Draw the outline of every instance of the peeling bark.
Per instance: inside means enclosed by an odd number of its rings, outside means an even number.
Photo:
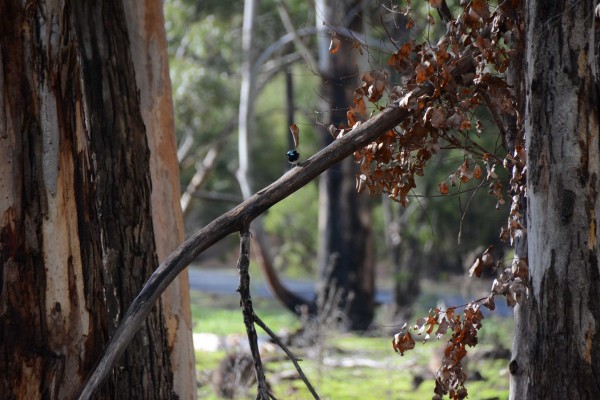
[[[167,46],[162,2],[157,0],[132,1],[124,2],[136,80],[140,93],[141,114],[145,124],[150,152],[150,170],[152,185],[151,205],[157,255],[160,263],[185,239],[182,211],[180,206],[179,165],[177,158],[173,105],[169,72]],[[192,326],[188,274],[185,270],[169,287],[162,296],[163,309],[168,333],[168,345],[174,380],[174,391],[182,399],[196,399],[195,365],[192,335]]]
[[[0,2],[0,146],[4,162],[0,164],[0,339],[0,389],[3,399],[69,399],[75,396],[125,311],[149,275],[158,265],[153,231],[149,150],[136,81],[123,5],[118,1],[91,2],[50,1],[21,4]],[[98,398],[173,398],[173,383],[164,318],[159,303],[125,354]]]
[[[521,354],[511,362],[512,381],[523,389],[522,393],[510,393],[513,399],[595,399],[600,397],[600,271],[598,263],[599,249],[597,243],[596,217],[600,210],[600,199],[598,195],[598,175],[600,171],[600,139],[598,81],[594,74],[596,59],[594,40],[594,1],[575,2],[557,1],[552,2],[532,1],[527,4],[526,92],[526,135],[528,166],[528,249],[530,280],[530,302],[527,312],[520,314],[521,323],[528,328],[523,331],[517,330],[517,341],[525,342]]]

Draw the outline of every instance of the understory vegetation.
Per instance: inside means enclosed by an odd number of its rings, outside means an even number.
[[[435,372],[439,365],[446,339],[432,340],[401,357],[390,351],[390,332],[398,328],[389,325],[387,305],[381,305],[374,328],[365,333],[342,333],[324,326],[310,333],[314,342],[309,345],[290,344],[290,348],[301,361],[300,365],[322,399],[378,399],[419,400],[431,397],[431,389],[435,384]],[[243,383],[243,369],[252,367],[247,348],[247,339],[240,311],[239,300],[235,295],[214,295],[193,291],[191,297],[195,338],[205,343],[221,343],[213,349],[196,349],[196,370],[198,381],[198,398],[216,400],[229,398],[242,399],[255,399],[255,381]],[[468,376],[469,398],[474,400],[495,399],[507,399],[509,382],[508,361],[513,329],[512,316],[501,316],[496,313],[487,313],[484,322],[487,328],[480,331],[478,346],[470,351],[466,368]],[[262,355],[268,380],[275,397],[281,399],[305,399],[311,396],[303,382],[299,379],[292,364],[278,347],[268,342],[266,334],[259,330],[259,340],[265,338]],[[303,326],[301,321],[286,311],[273,299],[255,298],[254,305],[257,315],[282,338],[288,338]],[[422,294],[415,307],[416,315],[426,314],[429,307],[441,293],[459,296],[454,280],[445,283],[424,281]],[[233,382],[236,388],[231,397],[219,396],[219,383],[224,386],[220,368],[226,358],[237,359],[238,370],[229,369],[228,383]]]

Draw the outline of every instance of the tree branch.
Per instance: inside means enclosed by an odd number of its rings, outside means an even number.
[[[139,294],[133,301],[108,344],[102,357],[83,388],[79,400],[89,399],[97,390],[141,326],[157,300],[171,282],[201,253],[230,234],[239,231],[269,208],[298,190],[314,179],[331,166],[347,157],[357,150],[364,147],[405,120],[413,112],[407,107],[402,107],[394,103],[375,116],[361,124],[282,176],[276,181],[229,211],[220,216],[190,237],[163,261],[149,279]],[[453,75],[457,76],[473,69],[472,57],[463,57],[453,70]],[[434,90],[433,84],[425,83],[408,94],[413,100],[424,94],[432,95]]]
[[[246,328],[251,353],[255,368],[258,389],[257,400],[269,400],[270,397],[258,346],[257,334],[254,325],[254,312],[250,292],[249,258],[250,244],[250,232],[245,226],[240,234],[240,254],[238,262],[239,284],[238,291],[240,294],[240,303],[242,308],[244,324]]]
[[[307,64],[308,68],[316,74],[318,69],[318,64],[310,51],[307,47],[302,41],[298,35],[290,17],[287,6],[283,0],[277,0],[277,8],[282,22],[286,30],[289,34],[293,35],[293,41],[297,49],[301,54]]]
[[[226,132],[222,132],[226,134],[220,138],[217,142],[210,147],[202,162],[196,163],[196,170],[192,178],[188,184],[185,191],[180,198],[180,203],[182,211],[184,215],[189,211],[189,207],[192,197],[204,183],[215,167],[219,156],[225,146],[230,135]]]
[[[320,400],[320,398],[313,387],[301,368],[298,362],[303,360],[298,359],[281,340],[255,313],[254,318],[254,322],[262,328],[272,339],[287,355],[291,361],[294,365],[301,378],[307,387],[310,392],[315,400]]]

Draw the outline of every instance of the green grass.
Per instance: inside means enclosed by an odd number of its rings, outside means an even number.
[[[415,349],[408,352],[402,357],[394,353],[391,344],[392,336],[370,337],[326,330],[319,344],[321,352],[304,349],[291,349],[295,354],[303,359],[301,366],[322,399],[366,399],[415,400],[428,399],[433,397],[435,361],[431,361],[435,356],[439,360],[446,339],[431,341],[425,344],[418,342]],[[492,316],[485,319],[479,335],[480,343],[475,349],[470,349],[467,358],[467,371],[480,373],[486,380],[466,383],[470,400],[480,400],[493,398],[508,399],[508,360],[482,360],[476,354],[499,345],[510,348],[512,320]],[[209,332],[221,335],[245,335],[239,300],[231,297],[215,297],[197,293],[192,293],[192,309],[194,324],[194,332]],[[255,311],[272,330],[293,329],[300,327],[299,320],[273,301],[258,300],[254,302]],[[196,351],[196,364],[201,385],[198,390],[198,399],[222,400],[216,396],[210,383],[210,374],[225,355],[225,351],[211,352]],[[312,398],[301,380],[281,380],[272,384],[273,392],[278,399],[302,400]],[[283,371],[294,370],[293,364],[281,356],[281,351],[264,357],[268,359],[276,355],[277,361],[265,361],[267,379],[273,378]],[[364,366],[346,367],[330,364],[332,360],[339,362],[367,360],[378,363],[377,368]],[[427,377],[417,388],[413,388],[413,373]],[[255,388],[251,388],[247,394],[235,397],[239,399],[255,398]],[[257,327],[260,336],[264,333]]]
[[[193,332],[203,332],[213,333],[219,335],[238,334],[246,332],[243,322],[242,310],[239,305],[239,299],[231,296],[219,296],[202,294],[198,292],[191,292],[191,304],[193,325]],[[274,301],[261,299],[254,299],[253,304],[255,312],[272,330],[277,331],[285,328],[294,330],[301,326],[300,321],[293,315],[285,310]]]

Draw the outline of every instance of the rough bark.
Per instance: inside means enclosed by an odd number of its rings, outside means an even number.
[[[160,263],[184,240],[184,227],[179,198],[179,164],[177,158],[173,105],[169,72],[167,46],[162,2],[157,0],[146,0],[142,1],[124,1],[132,57],[135,71],[136,82],[140,92],[140,105],[142,117],[146,128],[148,144],[150,151],[150,170],[152,186],[151,204],[157,256]],[[168,334],[168,343],[174,380],[174,391],[182,399],[196,399],[195,368],[193,345],[188,273],[184,271],[169,287],[162,296],[162,302]]]
[[[356,166],[351,158],[347,158],[326,171],[321,177],[319,184],[319,251],[318,259],[319,279],[319,294],[326,298],[339,298],[338,309],[343,312],[348,328],[362,330],[368,328],[374,316],[374,267],[371,230],[371,213],[368,198],[357,193],[355,189]],[[319,37],[319,69],[323,82],[321,86],[323,102],[322,135],[325,147],[333,140],[326,128],[331,124],[339,125],[347,123],[346,111],[353,103],[353,91],[358,85],[358,54],[351,41],[343,39],[339,50],[335,55],[328,52],[329,38],[324,30]],[[362,31],[362,20],[359,14],[358,2],[350,1],[330,2],[320,0],[317,4],[317,26],[346,26],[355,31]],[[338,293],[335,297],[330,294]]]
[[[30,3],[0,2],[0,160],[0,205],[0,391],[3,399],[69,399],[74,397],[114,331],[121,317],[151,272],[158,265],[153,231],[149,150],[131,53],[125,9],[120,1],[90,2],[51,1]],[[173,383],[164,318],[159,303],[114,370],[98,398],[174,398]]]
[[[575,2],[559,1],[532,1],[527,4],[526,95],[525,124],[528,162],[528,247],[530,282],[530,309],[520,317],[527,318],[527,336],[517,330],[517,340],[526,342],[525,352],[511,362],[513,382],[520,385],[526,392],[512,395],[515,399],[595,399],[600,397],[600,288],[599,249],[597,241],[597,216],[600,211],[600,200],[598,193],[600,166],[600,139],[598,85],[594,39],[594,1],[588,0]]]

